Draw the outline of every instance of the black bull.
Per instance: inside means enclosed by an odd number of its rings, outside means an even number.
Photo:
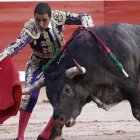
[[[123,73],[118,69],[108,56],[98,41],[88,30],[84,29],[79,32],[72,40],[68,45],[68,49],[64,56],[61,60],[56,72],[50,74],[45,76],[45,85],[47,88],[47,94],[48,98],[54,109],[54,119],[61,123],[65,124],[67,126],[71,126],[76,118],[80,113],[84,105],[89,102],[93,101],[100,107],[107,110],[111,107],[117,104],[123,100],[128,100],[131,106],[133,115],[136,119],[140,120],[140,89],[139,85],[140,77],[139,73],[140,73],[140,25],[120,24],[111,24],[113,25],[108,25],[91,28],[106,44],[117,57],[118,61],[122,63],[126,72],[128,73],[129,77],[125,77]],[[86,73],[75,76],[70,78],[66,73],[67,70],[75,66],[73,59],[75,59],[80,65],[86,69]]]

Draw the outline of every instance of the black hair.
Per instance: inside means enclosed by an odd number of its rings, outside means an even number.
[[[34,14],[37,14],[35,13],[40,14],[48,14],[49,17],[51,17],[51,9],[49,5],[47,4],[49,3],[42,2],[38,4],[37,4],[34,10]]]

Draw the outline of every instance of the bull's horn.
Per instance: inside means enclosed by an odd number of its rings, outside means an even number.
[[[67,68],[66,72],[65,72],[67,77],[71,79],[77,75],[84,74],[86,73],[86,69],[78,64],[76,61],[77,60],[73,60],[76,66],[68,69]]]
[[[33,91],[42,87],[45,86],[44,78],[40,79],[40,80],[36,82],[32,85],[29,87],[23,89],[22,91],[22,95],[24,95],[32,93]]]

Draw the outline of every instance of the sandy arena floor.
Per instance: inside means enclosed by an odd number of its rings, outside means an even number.
[[[130,106],[128,102],[122,102],[107,112],[102,109],[98,108],[95,103],[90,103],[84,107],[82,113],[77,119],[76,125],[70,128],[64,128],[63,133],[63,137],[67,140],[140,140],[140,124],[132,115]],[[93,17],[95,25],[109,24],[112,23],[124,22],[136,24],[140,23],[139,13],[140,9],[140,1],[138,0],[133,1],[125,0],[122,3],[120,0],[116,1],[112,0],[106,0],[106,4],[105,2],[98,0],[100,1],[92,1],[86,2],[78,2],[74,3],[69,1],[68,3],[63,1],[56,4],[55,2],[49,2],[53,9],[58,9],[76,12],[84,12],[88,13]],[[5,46],[15,40],[19,33],[24,23],[27,19],[32,17],[32,12],[33,8],[36,3],[32,2],[28,3],[23,2],[17,3],[9,3],[0,3],[0,20],[1,18],[0,27],[1,38],[0,41],[0,50],[3,50],[4,46]],[[52,108],[50,104],[45,102],[41,102],[39,101],[35,108],[33,112],[27,129],[25,135],[25,140],[35,140],[38,135],[43,129],[52,114]],[[0,126],[0,140],[12,140],[16,137],[18,128],[18,119],[19,113],[17,115],[7,120],[4,124]],[[27,57],[30,53],[28,52],[30,51],[28,47],[14,59],[17,65],[19,70],[23,70],[25,67],[25,62],[27,61]],[[70,26],[66,28],[66,41],[70,36],[70,35],[74,29]]]
[[[76,125],[70,128],[64,128],[63,133],[63,137],[67,140],[120,140],[139,140],[140,138],[140,124],[132,115],[130,106],[128,102],[122,102],[110,110],[108,111],[104,111],[104,110],[97,107],[95,103],[90,103],[85,106],[82,111],[81,115],[77,118],[77,122]],[[45,102],[38,102],[32,114],[25,136],[25,140],[36,140],[36,138],[40,132],[41,132],[52,113],[52,108],[50,104]],[[18,115],[13,117],[8,120],[2,125],[0,127],[0,140],[13,140],[17,133],[18,123],[18,119],[19,113]]]

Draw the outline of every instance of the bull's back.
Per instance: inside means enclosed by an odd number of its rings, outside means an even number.
[[[93,29],[98,35],[102,40],[111,50],[116,56],[119,62],[120,61],[122,63],[125,69],[132,77],[136,77],[138,76],[136,70],[138,70],[140,65],[140,29],[140,25],[136,25],[123,23],[118,23],[120,24],[114,24],[102,26],[96,27]],[[108,65],[108,71],[110,71],[110,69],[113,69],[113,66],[110,60],[106,57],[101,56],[103,69]],[[100,50],[103,50],[100,44]],[[100,53],[101,51],[97,52]],[[98,63],[100,63],[99,61]]]
[[[122,43],[124,47],[134,49],[138,47],[140,50],[140,25],[129,24],[125,23],[117,23],[119,24],[115,24],[107,25],[95,28],[95,32],[96,30],[98,35],[99,33],[99,35],[107,44],[107,42],[112,45],[109,47],[114,46],[114,44],[118,44]]]
[[[120,23],[122,24],[116,24],[116,28],[117,32],[116,37],[120,35],[121,33],[123,37],[122,38],[123,41],[126,41],[131,42],[132,47],[131,45],[132,49],[134,44],[135,45],[140,48],[140,43],[139,45],[140,39],[140,25],[128,24],[124,24]],[[114,29],[115,31],[115,27],[114,25]]]

